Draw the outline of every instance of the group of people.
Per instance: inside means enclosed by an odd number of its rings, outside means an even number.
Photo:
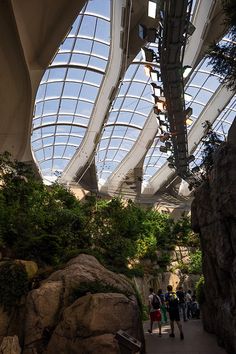
[[[180,333],[180,339],[183,340],[184,336],[182,326],[180,319],[182,317],[184,322],[191,318],[199,318],[200,314],[199,306],[196,300],[195,294],[193,296],[191,290],[184,292],[183,288],[179,287],[177,291],[173,291],[173,287],[169,284],[165,295],[160,288],[156,294],[152,288],[149,289],[150,294],[148,299],[149,303],[150,325],[149,333],[152,333],[154,321],[158,323],[159,332],[159,336],[162,335],[161,331],[161,327],[162,323],[167,323],[168,321],[167,312],[169,316],[170,324],[171,331],[169,335],[171,337],[175,337],[174,328],[175,321]]]

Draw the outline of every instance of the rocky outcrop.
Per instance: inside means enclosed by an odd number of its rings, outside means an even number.
[[[203,270],[205,278],[205,302],[202,307],[204,326],[208,331],[216,333],[220,343],[227,349],[228,353],[232,354],[236,354],[236,339],[235,335],[236,331],[236,147],[226,142],[218,151],[214,158],[214,166],[209,176],[209,180],[203,184],[195,193],[195,198],[192,204],[192,225],[195,231],[200,233],[201,242],[203,254]]]
[[[143,331],[138,304],[132,284],[125,276],[116,274],[106,269],[92,256],[81,254],[66,264],[64,268],[57,271],[50,275],[48,279],[44,280],[37,289],[30,291],[27,296],[12,313],[0,312],[0,336],[18,335],[23,346],[23,354],[37,353],[52,354],[56,353],[71,354],[98,353],[103,354],[120,354],[118,343],[115,337],[117,331],[121,329],[142,342],[143,346],[143,352],[145,351]],[[108,286],[114,290],[106,293],[100,292],[90,293],[88,288],[87,294],[76,295],[82,284],[90,284],[95,282]]]
[[[189,265],[190,255],[195,252],[196,249],[192,247],[176,246],[174,250],[169,252],[170,261],[167,267],[167,271],[160,271],[160,266],[158,265],[158,261],[152,261],[148,259],[142,261],[142,265],[144,269],[144,277],[135,277],[134,279],[136,286],[141,294],[144,303],[148,305],[149,288],[153,287],[155,291],[161,289],[165,292],[169,283],[175,289],[182,285],[185,291],[189,289],[194,290],[196,284],[200,277],[200,274],[196,274],[186,273],[179,269],[180,264]],[[161,251],[157,251],[157,257],[159,258],[163,257]],[[165,250],[165,254],[167,253]]]
[[[18,337],[16,336],[7,336],[9,337],[4,337],[2,343],[0,347],[0,354],[19,354],[21,353],[21,349],[19,343]]]

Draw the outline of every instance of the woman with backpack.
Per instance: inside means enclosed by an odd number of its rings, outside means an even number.
[[[161,305],[161,300],[158,295],[154,292],[153,288],[150,288],[149,290],[150,294],[148,298],[149,304],[150,325],[150,329],[147,332],[152,333],[153,328],[153,324],[154,322],[158,322],[159,334],[160,338],[161,336],[161,313],[160,309]]]

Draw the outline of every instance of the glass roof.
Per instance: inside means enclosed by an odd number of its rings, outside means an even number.
[[[150,85],[150,80],[145,74],[144,69],[144,65],[139,62],[141,54],[139,54],[134,61],[129,67],[122,82],[119,87],[118,92],[110,110],[108,120],[106,124],[98,147],[96,159],[97,172],[100,183],[105,182],[106,180],[125,157],[131,149],[137,140],[149,114],[153,106],[152,97],[152,91]]]
[[[33,121],[32,148],[42,174],[45,179],[51,181],[56,179],[64,169],[80,145],[88,126],[101,83],[104,77],[108,61],[110,48],[110,0],[103,0],[102,3],[98,0],[94,0],[88,2],[79,15],[73,25],[70,32],[61,45],[54,59],[42,79],[36,96],[35,109]]]
[[[109,59],[111,35],[111,0],[90,0],[80,13],[41,81],[36,98],[33,122],[32,145],[33,151],[41,172],[45,180],[53,181],[61,174],[80,146],[87,132],[89,124],[93,116],[93,112],[98,94],[105,75]],[[151,79],[145,75],[143,59],[140,52],[128,68],[122,81],[119,86],[96,150],[95,160],[97,171],[97,178],[100,184],[104,184],[133,148],[153,110]],[[220,77],[211,74],[211,68],[204,58],[195,69],[188,81],[185,88],[186,97],[185,104],[193,109],[192,124],[188,127],[188,131],[194,128],[201,113],[220,85]],[[145,184],[156,174],[165,163],[169,154],[160,152],[161,143],[158,132],[144,158],[143,173],[143,180]],[[235,96],[215,121],[214,126],[221,134],[226,135],[234,117],[236,103]],[[201,154],[200,146],[196,153],[198,162]],[[194,0],[192,10],[196,8],[198,2]],[[157,51],[157,44],[152,44],[151,48]]]

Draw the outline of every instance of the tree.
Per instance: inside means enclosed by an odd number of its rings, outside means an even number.
[[[228,35],[229,41],[225,42],[215,43],[210,47],[208,57],[210,60],[209,64],[213,66],[212,72],[221,76],[222,77],[221,82],[225,84],[227,88],[236,91],[236,48],[235,44],[236,40],[236,0],[223,0],[223,10],[226,16],[225,23],[229,30]]]

